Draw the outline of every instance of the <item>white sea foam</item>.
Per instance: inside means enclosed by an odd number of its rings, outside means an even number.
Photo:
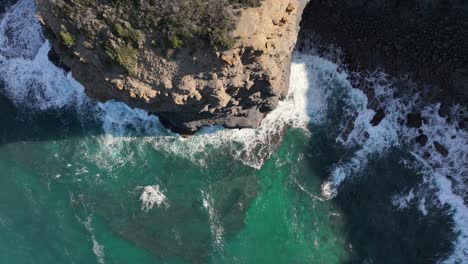
[[[82,221],[79,218],[78,220],[82,223],[86,230],[90,233],[93,244],[92,248],[95,255],[98,263],[100,264],[104,264],[105,262],[104,246],[98,243],[95,236],[93,227],[92,226],[92,215],[91,215],[86,218],[86,220]]]
[[[139,187],[137,188],[143,190],[139,198],[142,203],[142,210],[146,212],[147,212],[152,209],[155,205],[159,208],[162,206],[168,207],[169,205],[167,201],[167,198],[164,193],[163,190],[161,190],[159,185],[148,185],[150,186]]]
[[[408,208],[409,206],[409,205],[415,197],[414,190],[412,189],[406,194],[394,195],[392,198],[392,204],[400,209]]]
[[[123,103],[115,102],[99,103],[91,100],[85,96],[83,87],[73,79],[70,74],[64,75],[62,70],[54,66],[48,59],[49,44],[42,39],[39,26],[34,17],[34,5],[32,0],[20,0],[7,14],[2,21],[2,35],[0,35],[0,50],[4,56],[0,57],[0,70],[4,73],[1,77],[5,84],[4,92],[15,104],[43,111],[52,109],[75,108],[78,113],[84,112],[102,121],[105,134],[98,139],[101,149],[89,159],[95,159],[99,166],[111,168],[132,162],[132,155],[126,147],[129,143],[148,144],[157,150],[186,158],[201,165],[206,163],[209,148],[221,148],[234,158],[251,167],[260,168],[265,160],[270,156],[280,141],[282,131],[288,126],[305,129],[311,117],[318,122],[323,119],[324,114],[316,114],[323,111],[326,93],[308,88],[312,85],[320,86],[320,83],[310,83],[311,79],[324,84],[328,81],[317,78],[304,78],[308,73],[317,74],[323,73],[309,70],[314,65],[304,63],[308,58],[297,57],[291,71],[291,88],[286,100],[280,103],[277,109],[267,116],[259,129],[224,129],[217,127],[206,128],[189,139],[184,139],[167,131],[161,125],[155,116],[150,116],[144,110],[131,109]],[[34,34],[18,34],[25,28],[33,30]],[[25,50],[18,43],[27,43],[29,47],[37,47]],[[307,98],[318,98],[311,105]],[[326,69],[327,74],[333,73],[334,69]],[[332,63],[328,63],[328,67],[334,67]],[[7,32],[12,30],[13,34],[7,34]],[[26,15],[18,17],[22,12]],[[109,160],[108,156],[115,157]],[[315,111],[314,115],[308,114]]]
[[[42,39],[40,26],[38,24],[35,15],[35,6],[34,1],[28,0],[22,0],[17,2],[17,4],[8,10],[1,19],[0,24],[0,60],[2,57],[13,58],[19,57],[26,58],[33,58],[43,43]]]
[[[224,129],[220,127],[213,127],[205,128],[195,135],[187,139],[174,135],[163,128],[156,117],[147,115],[144,111],[131,109],[122,103],[110,102],[104,104],[98,103],[98,108],[106,134],[99,138],[102,153],[95,155],[97,158],[112,155],[120,151],[125,152],[127,143],[134,143],[150,145],[156,150],[162,150],[168,153],[188,159],[200,165],[204,165],[209,154],[208,149],[223,149],[227,154],[249,166],[256,168],[260,168],[265,160],[269,157],[281,140],[281,132],[288,125],[307,131],[306,127],[312,116],[316,122],[324,121],[323,114],[309,115],[313,112],[322,112],[324,99],[320,92],[307,88],[311,85],[304,75],[312,65],[302,63],[303,58],[297,57],[298,62],[292,65],[293,70],[291,74],[291,88],[286,100],[280,102],[278,108],[267,116],[262,123],[261,127],[257,129]],[[110,168],[115,164],[107,164],[108,160],[102,159],[99,164]],[[131,162],[128,152],[121,156],[126,158],[124,162]],[[315,104],[311,104],[304,98],[315,98]],[[327,69],[329,73],[334,69]],[[324,82],[324,80],[318,79],[317,81]],[[141,136],[135,139],[134,135]]]
[[[360,93],[361,95],[349,96],[347,102],[349,108],[348,113],[349,118],[357,112],[354,128],[345,142],[340,136],[336,141],[349,149],[356,149],[351,157],[338,163],[332,168],[329,179],[322,184],[322,192],[325,197],[332,198],[338,193],[338,189],[344,181],[357,175],[365,169],[369,159],[379,157],[387,153],[389,149],[396,147],[408,148],[415,159],[405,160],[402,164],[419,171],[423,176],[424,182],[418,186],[418,193],[410,192],[407,196],[394,200],[395,207],[404,208],[414,199],[419,199],[419,209],[426,216],[428,208],[427,197],[424,193],[435,189],[438,205],[449,205],[455,222],[455,231],[458,235],[453,255],[445,261],[449,263],[457,263],[468,257],[468,210],[467,206],[468,196],[468,167],[465,163],[468,159],[468,132],[458,127],[458,121],[467,112],[462,106],[453,106],[450,113],[451,121],[439,116],[438,112],[440,105],[425,103],[419,95],[403,96],[398,97],[394,96],[395,86],[399,84],[396,80],[391,79],[381,73],[377,72],[367,76],[373,83],[376,94],[385,110],[386,115],[379,125],[371,126],[370,121],[376,113],[366,108],[368,98],[359,90],[350,88],[350,85],[341,85],[346,89],[355,90],[346,94]],[[420,129],[411,128],[402,123],[410,112],[421,112],[425,122]],[[425,146],[421,146],[413,140],[420,132],[428,136],[428,142]],[[445,157],[436,150],[434,142],[438,142],[446,147],[450,153]],[[343,122],[342,129],[344,131],[347,123]]]
[[[214,208],[214,202],[209,192],[203,191],[201,191],[202,198],[204,207],[207,211],[209,216],[210,226],[211,231],[214,244],[217,250],[222,250],[223,244],[223,237],[224,229],[222,224],[221,223],[217,213],[215,209]]]
[[[351,157],[341,160],[331,169],[330,176],[322,185],[322,195],[327,198],[332,198],[338,194],[338,189],[345,181],[357,176],[365,169],[370,159],[380,157],[388,152],[392,148],[396,147],[408,149],[413,158],[402,160],[402,164],[417,171],[423,175],[423,182],[405,195],[398,195],[393,197],[394,205],[402,209],[412,204],[416,205],[423,215],[427,215],[432,207],[444,205],[449,207],[455,223],[454,231],[458,236],[454,243],[455,251],[444,263],[463,263],[468,257],[468,168],[467,164],[468,156],[468,134],[466,130],[459,128],[458,121],[466,117],[468,109],[464,106],[452,106],[449,114],[451,120],[441,117],[438,113],[441,105],[429,103],[413,92],[415,87],[409,80],[391,78],[380,71],[365,73],[363,77],[365,82],[372,83],[377,98],[385,110],[386,115],[379,125],[373,127],[370,122],[375,114],[373,110],[367,109],[367,96],[360,90],[354,89],[346,79],[341,78],[338,84],[329,88],[346,90],[342,94],[346,104],[345,109],[349,118],[357,114],[353,129],[345,141],[340,135],[335,141],[354,152]],[[425,121],[420,129],[406,127],[405,122],[407,115],[412,112],[420,112]],[[422,146],[415,142],[415,137],[422,133],[428,136],[428,141],[426,145]],[[436,150],[434,142],[438,142],[448,149],[448,155],[445,157]],[[342,120],[341,131],[346,130],[347,120]],[[329,56],[339,62],[340,53]],[[326,96],[326,101],[331,102],[332,98]],[[400,95],[394,95],[399,88]]]
[[[347,80],[347,73],[337,71],[337,65],[325,59],[310,55],[296,54],[293,60],[290,90],[286,100],[280,103],[277,109],[267,116],[259,129],[228,130],[216,127],[207,128],[189,139],[183,139],[162,128],[157,118],[141,110],[134,110],[119,102],[96,103],[85,96],[83,87],[74,80],[70,74],[66,75],[48,60],[49,43],[43,41],[40,28],[34,17],[34,4],[32,0],[19,0],[0,20],[0,79],[5,85],[3,91],[15,104],[43,111],[52,109],[73,108],[80,112],[86,111],[102,122],[105,135],[97,137],[99,149],[95,155],[85,152],[83,157],[96,161],[97,165],[111,169],[132,162],[136,153],[127,146],[138,141],[140,146],[150,146],[159,151],[164,151],[190,160],[203,166],[209,161],[209,149],[216,148],[249,166],[260,168],[265,160],[269,158],[280,140],[280,133],[287,125],[306,130],[308,121],[317,124],[327,122],[331,111],[338,110],[337,104],[341,101],[348,117],[358,113],[352,130],[346,141],[338,136],[337,143],[354,151],[352,156],[337,163],[330,171],[330,178],[322,185],[323,195],[328,199],[337,195],[339,187],[346,181],[359,174],[367,165],[370,158],[384,155],[391,147],[408,146],[414,159],[406,161],[405,165],[419,169],[423,175],[424,183],[413,190],[424,215],[434,205],[433,198],[423,195],[427,187],[436,190],[436,204],[449,206],[455,222],[455,231],[458,235],[454,253],[446,262],[459,263],[468,257],[468,211],[466,203],[468,196],[466,183],[468,179],[467,153],[468,137],[466,132],[458,128],[456,122],[449,122],[437,115],[438,105],[423,104],[418,96],[393,96],[395,81],[381,73],[367,74],[374,84],[375,93],[385,108],[386,116],[378,126],[373,126],[369,123],[375,112],[366,108],[368,98],[360,91],[353,88]],[[414,143],[413,139],[419,132],[415,129],[400,125],[400,120],[405,118],[408,113],[415,110],[420,111],[427,121],[420,129],[429,137],[428,145],[422,147]],[[449,155],[445,157],[436,152],[433,144],[434,140],[449,148]],[[451,112],[454,119],[458,116],[457,112],[466,111],[463,107],[454,107]],[[207,208],[212,208],[209,196],[203,193]],[[343,120],[343,130],[347,123]],[[426,152],[432,154],[428,158]]]
[[[48,43],[44,43],[32,59],[27,58],[17,57],[6,60],[0,59],[0,67],[1,77],[5,84],[5,92],[9,98],[13,98],[15,104],[40,110],[58,109],[66,107],[78,107],[84,98],[82,87],[72,78],[70,74],[64,75],[63,71],[55,67],[49,60],[47,54],[50,48]]]

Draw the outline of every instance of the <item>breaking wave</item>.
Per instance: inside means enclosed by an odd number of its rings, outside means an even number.
[[[416,85],[409,80],[392,78],[381,71],[363,73],[339,73],[343,78],[339,78],[341,82],[333,88],[342,90],[344,114],[342,118],[336,142],[352,153],[348,158],[344,158],[330,169],[330,175],[322,186],[322,195],[330,200],[337,195],[344,182],[360,175],[366,168],[369,160],[381,158],[392,149],[406,150],[409,154],[407,158],[402,158],[401,164],[416,171],[423,176],[423,182],[416,188],[406,193],[392,196],[392,204],[399,209],[407,208],[411,205],[415,205],[426,216],[431,206],[436,207],[448,206],[455,223],[454,232],[458,237],[454,244],[454,253],[443,263],[462,263],[468,256],[468,168],[466,164],[468,157],[468,135],[465,124],[468,114],[466,107],[453,104],[443,118],[443,110],[441,104],[428,102],[417,92]],[[409,115],[420,116],[420,125],[409,125]],[[360,80],[354,88],[348,80],[353,78]],[[383,110],[384,118],[379,120],[375,119]],[[305,63],[312,64],[318,63],[313,59]],[[326,98],[326,102],[331,102],[333,98]],[[311,55],[316,52],[310,49]],[[378,107],[373,106],[377,101]]]
[[[170,206],[167,202],[167,198],[163,191],[164,190],[161,190],[159,185],[150,185],[148,186],[140,187],[137,189],[143,189],[142,194],[141,192],[140,200],[142,203],[142,210],[146,212],[150,210],[156,205],[158,208],[162,206]]]
[[[203,129],[193,137],[185,139],[166,130],[160,123],[157,117],[149,115],[144,110],[132,109],[123,103],[111,101],[104,103],[97,102],[87,97],[83,88],[70,74],[66,74],[49,61],[48,56],[50,44],[42,38],[40,27],[34,16],[34,4],[32,0],[20,0],[17,4],[10,8],[1,21],[0,38],[0,69],[4,86],[3,93],[10,98],[12,102],[23,109],[28,108],[41,111],[69,109],[73,110],[87,120],[91,117],[102,123],[103,135],[98,138],[101,149],[99,154],[115,154],[119,150],[124,151],[128,143],[149,144],[155,149],[186,158],[203,166],[207,158],[207,149],[220,148],[225,150],[235,159],[247,165],[258,169],[274,150],[281,140],[281,134],[288,125],[306,130],[310,117],[307,112],[320,111],[321,100],[317,100],[317,104],[308,104],[307,98],[320,98],[320,93],[307,89],[311,85],[305,76],[308,70],[303,63],[294,63],[291,78],[292,86],[287,99],[280,103],[277,109],[267,116],[259,129],[224,129],[220,127],[211,127]],[[112,167],[108,160],[99,160],[102,166]],[[120,162],[132,162],[128,158]],[[319,115],[313,115],[319,121]],[[29,33],[22,33],[26,28]]]
[[[292,63],[290,91],[286,99],[279,104],[278,108],[269,114],[258,129],[225,129],[218,127],[205,128],[191,138],[182,138],[165,130],[155,116],[150,116],[144,110],[132,109],[122,103],[114,102],[99,103],[88,98],[81,85],[50,62],[47,55],[50,49],[49,43],[44,40],[39,26],[34,15],[34,2],[30,0],[20,0],[0,18],[0,79],[4,85],[3,92],[15,105],[40,111],[71,109],[84,118],[90,116],[102,124],[103,134],[96,137],[99,147],[99,153],[87,158],[95,160],[98,166],[106,166],[111,170],[117,160],[121,165],[133,160],[126,146],[130,143],[144,144],[157,150],[185,158],[202,166],[206,165],[211,149],[219,149],[248,166],[260,168],[280,143],[283,130],[290,126],[308,133],[308,123],[319,124],[326,123],[336,111],[342,111],[340,130],[348,134],[336,137],[336,143],[351,151],[352,155],[331,167],[329,178],[322,185],[323,197],[334,198],[346,181],[359,175],[366,167],[371,158],[382,156],[392,148],[407,148],[410,156],[401,163],[418,171],[423,175],[424,182],[406,194],[393,196],[393,204],[402,210],[415,203],[424,215],[433,206],[449,205],[455,224],[455,231],[458,235],[453,255],[444,262],[449,263],[458,263],[468,257],[468,169],[466,165],[468,140],[468,134],[458,121],[466,119],[467,111],[461,106],[452,106],[449,120],[438,115],[441,105],[424,103],[420,95],[404,96],[395,95],[398,80],[392,79],[381,72],[368,73],[362,78],[371,84],[376,97],[386,116],[376,126],[371,123],[377,112],[369,108],[368,96],[348,81],[348,73],[339,70],[338,65],[318,56],[296,53]],[[215,242],[222,239],[222,226],[218,225],[212,202],[208,194],[203,192],[203,203],[209,214]],[[143,209],[148,210],[161,201],[160,190],[151,185],[151,190],[144,189],[142,195]],[[420,128],[412,128],[404,125],[408,113],[419,112],[425,121]],[[422,134],[428,138],[424,146],[415,142],[414,138]],[[96,253],[99,262],[104,261],[98,257],[103,251],[96,242]],[[436,192],[436,196],[428,196],[428,189]],[[105,159],[111,152],[117,159]],[[352,126],[347,125],[352,119]],[[119,151],[126,155],[118,155]]]

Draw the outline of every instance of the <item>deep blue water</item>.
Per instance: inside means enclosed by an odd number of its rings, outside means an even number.
[[[3,14],[0,35],[0,258],[0,263],[439,263],[463,263],[468,254],[467,190],[467,133],[459,128],[456,121],[448,122],[437,115],[437,106],[421,101],[418,96],[397,96],[393,94],[397,84],[374,74],[376,92],[386,108],[386,118],[375,128],[369,123],[375,112],[368,109],[366,96],[348,83],[346,73],[337,71],[338,65],[314,53],[312,42],[309,51],[294,54],[290,94],[265,120],[259,129],[232,130],[209,128],[186,140],[165,130],[155,117],[116,102],[98,103],[86,97],[83,87],[47,60],[48,48],[33,17],[34,7],[31,0],[21,0]],[[429,145],[421,147],[413,141],[419,131],[400,125],[400,120],[413,110],[421,111],[428,120],[421,130],[429,136]],[[346,141],[340,140],[347,121],[358,112],[354,128]],[[441,142],[451,150],[447,157],[442,157],[432,146],[433,141]],[[460,106],[453,106],[454,119],[460,118]]]

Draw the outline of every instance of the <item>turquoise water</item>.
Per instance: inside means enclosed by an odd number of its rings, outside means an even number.
[[[3,144],[0,151],[2,188],[2,236],[3,262],[26,263],[31,259],[36,263],[96,262],[93,252],[93,240],[104,248],[104,259],[111,263],[184,263],[183,260],[200,263],[210,260],[214,263],[225,262],[252,263],[290,262],[297,263],[318,260],[328,263],[338,263],[348,258],[343,218],[337,205],[312,198],[300,190],[296,182],[300,182],[310,192],[320,197],[320,178],[309,169],[306,162],[299,162],[305,151],[304,137],[300,131],[290,130],[286,134],[279,148],[260,170],[253,169],[215,151],[201,167],[185,159],[160,152],[135,141],[128,144],[123,151],[103,151],[99,136],[75,136],[70,138],[24,141]],[[156,206],[147,212],[142,210],[140,186],[157,185],[161,185],[167,198],[167,205]],[[216,215],[213,220],[203,204],[207,200]],[[216,228],[221,228],[219,242],[216,236]],[[305,173],[311,180],[303,179]]]
[[[0,263],[434,263],[444,260],[448,263],[462,263],[467,253],[464,190],[456,180],[467,178],[462,164],[466,154],[466,133],[457,130],[452,143],[460,148],[451,147],[451,164],[442,167],[435,158],[420,160],[425,149],[415,148],[406,138],[412,136],[411,131],[400,131],[395,125],[398,114],[405,115],[403,106],[412,105],[389,96],[385,103],[396,112],[396,117],[389,116],[379,127],[370,127],[364,94],[352,88],[334,63],[313,55],[295,54],[290,95],[256,130],[226,130],[219,128],[208,128],[191,138],[183,139],[163,129],[156,118],[113,101],[102,105],[84,96],[82,87],[47,60],[48,49],[32,16],[34,8],[31,0],[20,0],[2,19],[0,50],[0,182]],[[359,117],[347,143],[339,140],[348,115],[359,111]],[[434,137],[448,133],[454,124],[429,127]],[[451,173],[452,186],[447,187],[445,173]],[[361,139],[364,131],[370,133],[367,140]]]

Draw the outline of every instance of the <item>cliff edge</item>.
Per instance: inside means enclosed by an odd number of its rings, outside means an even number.
[[[232,128],[257,127],[268,112],[272,111],[287,93],[292,52],[296,43],[302,11],[306,4],[307,0],[219,0],[173,1],[165,0],[137,1],[115,0],[104,1],[82,0],[77,1],[57,0],[36,0],[38,19],[44,29],[44,34],[52,46],[50,57],[55,63],[68,71],[84,86],[88,95],[100,101],[114,100],[123,102],[134,108],[140,108],[158,116],[163,123],[178,132],[193,133],[203,126],[218,125]]]

